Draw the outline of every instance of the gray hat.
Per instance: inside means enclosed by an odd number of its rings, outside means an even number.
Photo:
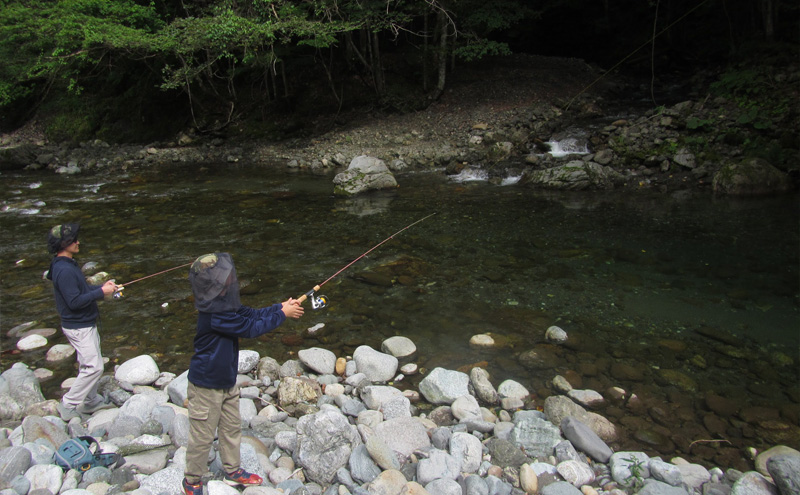
[[[67,223],[69,224],[55,225],[48,233],[47,239],[48,251],[52,254],[56,254],[71,244],[77,241],[80,227],[78,223]]]

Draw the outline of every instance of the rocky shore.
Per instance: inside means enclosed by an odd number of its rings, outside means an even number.
[[[383,341],[380,351],[363,345],[350,356],[340,356],[321,348],[307,348],[282,364],[253,350],[241,350],[238,365],[243,433],[242,466],[266,479],[262,486],[245,488],[246,494],[343,495],[508,495],[513,494],[582,495],[726,495],[797,494],[800,489],[800,452],[781,444],[754,455],[756,470],[744,472],[722,466],[707,467],[678,458],[661,459],[639,451],[614,451],[617,430],[612,422],[591,410],[604,396],[596,391],[573,389],[564,376],[553,377],[554,387],[565,392],[547,397],[541,410],[535,408],[525,387],[511,379],[495,385],[486,371],[478,366],[459,371],[443,369],[421,370],[414,361],[417,351],[414,342],[396,335]],[[99,391],[116,407],[65,422],[56,413],[57,400],[43,398],[37,377],[47,373],[18,363],[0,374],[0,416],[3,420],[0,438],[0,495],[140,495],[179,494],[188,438],[186,399],[187,374],[162,373],[150,355],[141,355],[124,362],[102,378]],[[54,452],[66,439],[84,435],[96,437],[103,452],[117,452],[126,459],[123,465],[65,472],[54,462]],[[208,495],[236,494],[236,490],[224,484],[216,450],[205,478]],[[418,390],[396,388],[405,378],[422,372]],[[550,327],[547,338],[556,345],[569,339],[563,329]],[[59,348],[59,359],[73,359],[72,355]],[[474,345],[482,345],[486,336],[475,336]]]
[[[542,76],[527,74],[506,91],[502,82],[490,80],[462,95],[457,88],[444,96],[442,101],[421,112],[403,115],[351,117],[350,124],[324,128],[309,121],[300,133],[279,141],[237,138],[234,131],[223,137],[200,135],[189,130],[164,141],[144,144],[111,144],[96,139],[76,146],[48,142],[35,123],[17,132],[0,136],[0,170],[44,170],[65,174],[130,171],[140,167],[157,168],[178,163],[212,166],[243,164],[280,167],[324,173],[347,167],[357,155],[381,159],[394,171],[440,169],[454,175],[469,167],[485,170],[490,180],[502,181],[508,175],[522,176],[522,182],[532,188],[568,190],[625,188],[651,188],[665,192],[689,188],[736,195],[763,195],[797,190],[799,176],[796,164],[800,161],[796,116],[792,111],[771,123],[771,130],[766,131],[748,121],[748,111],[731,98],[715,97],[698,89],[687,99],[676,104],[651,108],[621,104],[607,97],[608,90],[574,94],[593,74],[579,64],[571,69],[560,92],[537,87],[534,81]],[[756,158],[747,147],[760,139],[776,159]],[[551,153],[554,141],[569,139],[573,149],[559,154]],[[619,83],[608,83],[618,94],[631,92]],[[788,70],[784,82],[789,85],[798,75]],[[532,89],[523,88],[528,80]]]

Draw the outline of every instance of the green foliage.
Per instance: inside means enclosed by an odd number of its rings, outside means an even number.
[[[643,461],[637,459],[633,456],[623,459],[629,463],[627,466],[631,473],[626,479],[624,485],[632,487],[636,490],[642,487],[644,483],[643,475],[644,471]]]
[[[774,79],[775,67],[764,65],[755,65],[751,64],[746,66],[733,67],[722,74],[719,80],[711,84],[711,90],[716,94],[731,99],[736,102],[740,111],[736,122],[744,126],[751,126],[757,130],[765,130],[774,128],[792,106],[792,95],[781,94],[775,90],[777,86]]]
[[[701,119],[695,116],[691,116],[687,119],[686,126],[689,130],[708,129],[713,123],[713,121],[709,119]]]
[[[95,107],[89,103],[89,99],[73,94],[55,101],[45,107],[44,131],[48,139],[57,142],[68,142],[73,144],[90,139],[93,135],[98,125],[98,116],[92,113],[90,109]]]

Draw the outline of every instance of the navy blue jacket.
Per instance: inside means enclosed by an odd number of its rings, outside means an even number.
[[[94,325],[99,315],[99,311],[96,301],[104,297],[101,286],[95,286],[88,284],[83,273],[74,259],[63,256],[56,256],[51,262],[50,269],[47,277],[53,281],[56,306],[61,319],[61,327],[69,329],[74,329],[88,327]]]
[[[191,359],[188,380],[198,386],[215,389],[228,389],[235,385],[238,366],[239,338],[254,338],[267,333],[276,328],[285,321],[286,317],[282,310],[282,304],[274,305],[258,309],[242,306],[235,312],[209,313],[199,311],[196,335],[194,341],[194,354]]]

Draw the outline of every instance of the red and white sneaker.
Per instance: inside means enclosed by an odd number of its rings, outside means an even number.
[[[232,473],[226,474],[223,481],[227,484],[232,486],[241,485],[260,485],[263,483],[263,479],[258,475],[248,472],[241,468]]]
[[[202,483],[192,484],[188,483],[184,477],[182,484],[183,491],[185,495],[203,495],[203,487]]]

